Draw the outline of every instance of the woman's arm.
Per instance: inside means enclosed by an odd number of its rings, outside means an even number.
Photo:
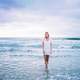
[[[52,40],[50,43],[50,52],[52,55]]]
[[[43,54],[45,54],[44,47],[44,42],[43,40],[42,45]]]

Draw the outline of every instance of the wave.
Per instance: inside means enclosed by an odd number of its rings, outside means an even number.
[[[19,51],[24,52],[34,52],[33,49],[37,50],[42,48],[42,44],[41,46],[42,43],[42,40],[38,38],[39,39],[33,38],[27,38],[29,39],[23,38],[0,38],[0,52],[21,52]],[[70,49],[80,49],[80,38],[54,38],[52,44],[53,42],[53,49],[59,50],[62,49],[60,50],[64,49],[62,50],[66,49],[68,51]]]

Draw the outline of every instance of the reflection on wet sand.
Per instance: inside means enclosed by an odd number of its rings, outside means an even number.
[[[43,80],[49,80],[49,70],[47,68],[45,71],[45,79]]]

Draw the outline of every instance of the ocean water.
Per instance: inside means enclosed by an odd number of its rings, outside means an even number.
[[[45,70],[43,55],[42,50],[41,43],[42,45],[42,40],[38,38],[0,38],[0,80],[80,80],[80,38],[57,38],[53,39],[53,52],[51,56],[50,57],[48,68],[48,70]]]

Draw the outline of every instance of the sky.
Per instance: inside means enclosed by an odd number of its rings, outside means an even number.
[[[50,36],[55,37],[80,37],[80,0],[0,0],[0,37],[42,37],[44,36],[44,32],[46,32],[46,31],[50,33]]]

